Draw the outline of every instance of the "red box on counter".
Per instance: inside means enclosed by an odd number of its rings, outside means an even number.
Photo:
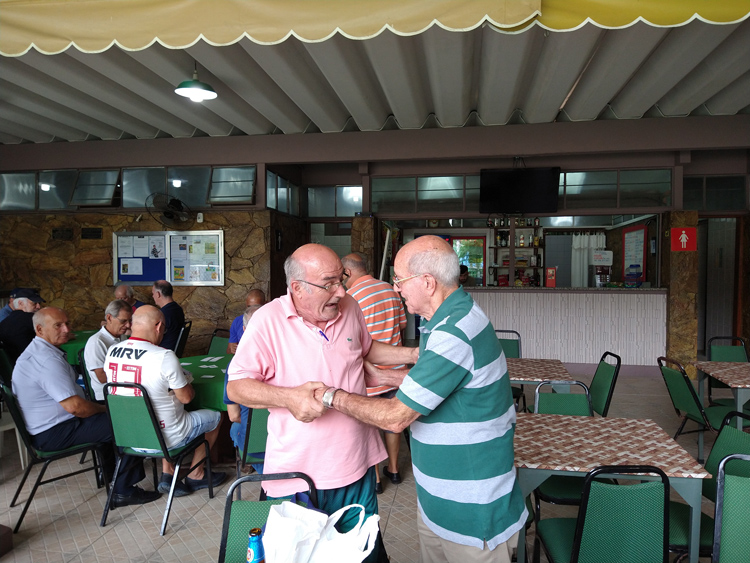
[[[545,270],[545,287],[556,287],[556,267],[546,267]]]

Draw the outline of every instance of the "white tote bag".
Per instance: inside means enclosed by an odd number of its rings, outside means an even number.
[[[373,551],[376,542],[379,529],[379,515],[371,515],[365,520],[365,510],[363,506],[358,504],[352,504],[338,510],[329,517],[319,539],[316,543],[308,563],[360,563]],[[341,533],[336,530],[335,525],[348,510],[359,510],[359,518],[356,526],[346,533]]]

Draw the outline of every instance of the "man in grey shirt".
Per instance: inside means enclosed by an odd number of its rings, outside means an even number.
[[[68,341],[71,331],[67,315],[61,308],[47,307],[36,312],[32,317],[36,336],[17,360],[12,377],[12,389],[34,446],[43,451],[56,451],[87,443],[101,443],[100,452],[105,475],[110,482],[114,471],[114,455],[111,429],[104,406],[85,399],[81,388],[76,383],[76,375],[59,346]],[[151,502],[161,496],[158,492],[142,490],[135,485],[145,477],[141,458],[126,455],[115,487],[113,498],[115,507]]]

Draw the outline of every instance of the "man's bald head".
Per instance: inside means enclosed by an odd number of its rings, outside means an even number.
[[[157,345],[161,342],[165,329],[165,319],[161,310],[156,307],[149,305],[143,305],[134,312],[132,318],[132,337],[141,338]]]
[[[259,289],[251,289],[246,298],[246,307],[257,306],[261,306],[266,303],[266,299],[265,295],[263,291]]]
[[[458,257],[449,243],[437,236],[429,235],[419,237],[408,243],[398,252],[395,260],[411,274],[431,274],[438,283],[445,287],[454,289],[458,286],[459,266]]]
[[[36,335],[55,346],[59,346],[67,342],[72,334],[68,317],[65,311],[56,307],[46,307],[35,312],[32,318],[32,322],[35,330]]]

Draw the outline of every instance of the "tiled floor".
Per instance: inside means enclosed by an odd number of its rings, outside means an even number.
[[[13,536],[14,549],[0,561],[48,562],[142,561],[157,562],[178,561],[182,563],[216,561],[227,483],[218,490],[214,499],[209,500],[206,491],[174,500],[166,536],[161,537],[158,532],[166,499],[144,506],[122,508],[111,511],[106,528],[98,527],[106,494],[95,486],[91,472],[40,487],[19,532]],[[404,482],[396,487],[384,479],[384,493],[379,496],[381,524],[388,553],[393,563],[409,563],[418,561],[418,540],[416,532],[416,495],[407,449],[403,444],[401,470]],[[653,372],[647,375],[625,374],[620,376],[609,416],[653,419],[672,435],[679,424],[660,376]],[[14,527],[22,507],[8,508],[21,476],[20,465],[13,434],[8,432],[5,436],[5,448],[0,459],[0,524]],[[50,471],[53,475],[78,464],[76,457],[52,464]],[[696,434],[690,434],[678,440],[693,456],[697,451]],[[591,377],[573,368],[577,378],[588,383]],[[257,498],[257,485],[253,484],[245,498]],[[24,502],[31,487],[27,485],[20,498]],[[706,434],[707,452],[714,438]],[[532,387],[527,387],[528,399],[533,402]],[[530,548],[533,544],[533,527],[527,542]],[[712,506],[707,503],[703,509],[711,512]],[[546,514],[556,514],[552,507]],[[34,468],[32,477],[36,476],[38,469]]]

